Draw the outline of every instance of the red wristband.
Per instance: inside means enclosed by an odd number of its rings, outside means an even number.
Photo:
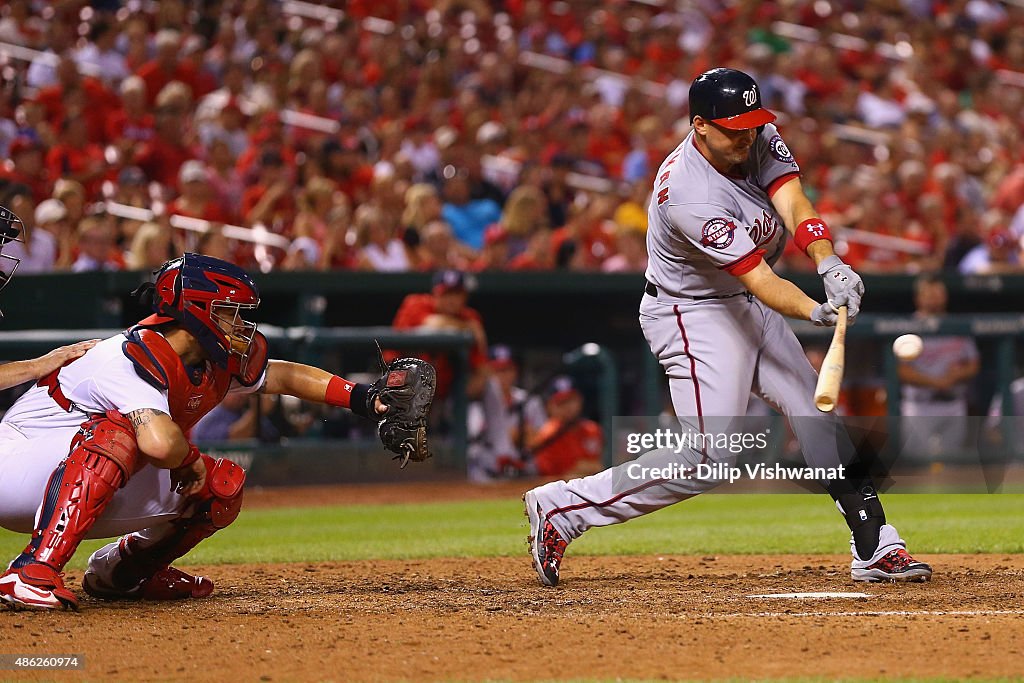
[[[819,240],[824,239],[832,241],[832,236],[826,223],[819,217],[812,217],[801,222],[797,227],[794,233],[795,244],[806,254],[808,246],[812,243]]]
[[[178,469],[189,466],[198,460],[201,456],[199,449],[193,443],[189,443],[189,451],[181,463],[176,469]]]
[[[350,408],[353,388],[354,390],[356,383],[335,375],[330,380],[327,388],[324,401],[329,405],[338,406],[345,408]]]

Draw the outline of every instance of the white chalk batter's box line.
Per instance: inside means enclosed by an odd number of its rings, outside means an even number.
[[[779,617],[801,618],[818,617],[875,617],[898,616],[979,616],[983,617],[994,616],[1017,616],[1024,615],[1024,609],[1013,609],[1009,610],[901,610],[879,611],[830,611],[826,610],[809,612],[778,612],[770,611],[760,612],[708,613],[702,614],[699,618],[715,619]]]

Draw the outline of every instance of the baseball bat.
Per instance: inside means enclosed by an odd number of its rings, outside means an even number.
[[[814,401],[818,410],[822,412],[831,412],[835,408],[838,398],[845,367],[845,339],[847,324],[847,306],[840,306],[838,312],[838,318],[832,341],[824,358],[815,390]]]

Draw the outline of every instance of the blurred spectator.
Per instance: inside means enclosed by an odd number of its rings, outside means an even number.
[[[50,176],[44,164],[44,147],[41,142],[33,138],[22,136],[14,139],[10,144],[8,153],[9,158],[0,169],[0,181],[26,185],[31,189],[34,201],[38,203],[49,197],[53,186]]]
[[[468,473],[470,481],[485,482],[499,478],[521,475],[526,467],[526,450],[535,433],[543,426],[547,418],[541,399],[518,386],[518,367],[508,346],[496,345],[490,348],[487,366],[490,373],[479,401],[470,404],[468,416],[468,434],[470,442],[468,452]]]
[[[641,180],[648,186],[652,183],[654,173],[666,155],[667,150],[657,144],[662,134],[662,125],[656,116],[648,115],[635,124],[634,133],[635,138],[633,147],[623,160],[621,178],[630,184]]]
[[[410,270],[410,264],[405,245],[397,236],[397,226],[390,224],[384,214],[378,207],[371,205],[364,205],[357,209],[354,217],[357,234],[357,243],[361,245],[359,255],[360,264],[364,269],[389,272]]]
[[[236,99],[228,99],[220,110],[216,120],[200,124],[199,129],[200,140],[208,149],[216,139],[222,141],[227,145],[232,157],[239,158],[249,145],[249,137],[244,127],[245,119]]]
[[[454,270],[441,270],[434,275],[431,293],[406,295],[393,320],[393,327],[398,330],[442,331],[447,330],[470,332],[475,342],[470,348],[470,365],[472,374],[467,383],[467,391],[470,396],[478,396],[487,377],[483,367],[487,357],[487,339],[479,312],[467,306],[469,291],[475,287],[475,282],[463,272]],[[453,371],[446,353],[414,353],[419,357],[434,363],[437,370],[437,395],[441,400],[448,395],[453,378]],[[392,353],[387,356],[390,360],[398,355]]]
[[[165,86],[173,81],[179,81],[189,87],[193,98],[203,94],[197,91],[197,79],[195,71],[191,64],[178,60],[181,46],[181,35],[177,30],[165,29],[158,32],[155,38],[155,57],[138,68],[137,75],[146,83],[146,92],[150,105],[155,104],[157,96]]]
[[[450,269],[467,270],[475,255],[473,251],[464,245],[455,241],[450,227],[442,220],[433,220],[423,227],[420,238],[421,242],[417,250],[416,262],[419,270],[432,271],[442,269]]]
[[[212,195],[210,185],[210,175],[204,163],[197,160],[190,160],[182,164],[179,173],[178,184],[181,194],[168,205],[168,213],[199,219],[215,223],[228,223],[229,217]]]
[[[476,250],[483,246],[483,236],[487,226],[498,221],[501,217],[501,206],[492,199],[471,199],[468,173],[465,169],[445,168],[447,175],[444,181],[442,217],[451,227],[455,238],[460,242]]]
[[[616,253],[604,261],[601,266],[602,272],[646,272],[648,260],[646,245],[646,233],[633,227],[619,226],[616,231]]]
[[[318,269],[323,261],[323,248],[327,239],[328,229],[327,218],[333,206],[335,191],[333,184],[324,178],[314,177],[308,181],[298,200],[298,210],[294,224],[294,238],[283,266],[287,269]]]
[[[125,259],[127,269],[153,272],[176,254],[180,255],[181,251],[173,248],[170,229],[155,222],[146,222],[141,225],[135,233]]]
[[[501,218],[501,225],[504,229],[509,245],[509,256],[514,257],[524,252],[531,239],[540,231],[544,231],[549,227],[546,209],[546,200],[542,192],[534,186],[524,185],[514,190],[510,195],[505,205]]]
[[[27,71],[26,78],[29,87],[37,89],[57,84],[57,74],[54,64],[58,62],[59,56],[65,53],[72,45],[74,38],[71,26],[64,17],[59,16],[51,19],[46,23],[46,31],[43,43],[44,50],[42,54],[33,59]]]
[[[499,224],[494,224],[485,230],[484,245],[480,253],[472,262],[472,270],[477,271],[505,269],[509,261],[509,236],[507,230]]]
[[[91,72],[108,83],[115,86],[130,74],[124,55],[116,49],[116,41],[118,34],[117,27],[105,19],[101,19],[92,25],[85,45],[74,52],[74,58],[80,69],[86,73]]]
[[[228,393],[222,402],[197,422],[190,433],[191,440],[199,443],[222,442],[260,438],[265,441],[277,440],[281,434],[268,416],[274,405],[275,396],[234,393]]]
[[[101,183],[108,171],[108,167],[102,147],[89,141],[87,123],[84,118],[68,117],[62,123],[59,143],[51,148],[47,156],[47,165],[50,177],[71,179],[81,184],[89,197],[98,197]]]
[[[88,216],[82,220],[78,226],[77,243],[80,252],[70,268],[75,272],[98,271],[110,271],[122,269],[124,265],[122,260],[118,258],[114,233],[110,220],[105,216]]]
[[[135,162],[146,174],[149,179],[157,182],[176,191],[179,170],[184,163],[195,156],[183,138],[184,118],[182,112],[171,107],[155,110],[155,135],[139,147],[135,157]]]
[[[268,150],[260,157],[260,173],[259,182],[246,190],[242,196],[241,213],[246,225],[251,226],[260,222],[276,233],[289,233],[295,215],[296,207],[292,193],[293,186],[280,153],[274,150]]]
[[[922,354],[913,361],[899,362],[898,372],[902,387],[901,414],[906,418],[902,423],[902,439],[915,453],[933,457],[963,451],[967,434],[968,395],[969,383],[978,373],[980,366],[978,350],[972,338],[948,336],[924,336]],[[948,296],[944,282],[936,275],[922,275],[915,282],[915,317],[924,320],[938,318],[945,314]]]
[[[583,398],[569,376],[559,376],[553,380],[547,390],[545,403],[548,419],[530,441],[534,467],[541,476],[552,478],[571,478],[595,473],[600,470],[604,439],[601,427],[595,422],[583,417]]]
[[[112,113],[106,121],[106,137],[117,149],[122,164],[127,165],[135,163],[136,152],[143,144],[152,141],[155,135],[155,118],[147,108],[145,83],[139,76],[130,76],[120,83],[121,107]]]
[[[1004,228],[997,227],[988,234],[983,244],[979,245],[967,253],[960,262],[958,268],[959,272],[965,275],[1008,274],[1024,272],[1020,259],[1021,243],[1010,231]]]
[[[18,273],[39,273],[53,270],[56,262],[58,245],[57,238],[53,233],[57,231],[66,214],[63,206],[58,200],[48,199],[35,206],[30,188],[20,184],[6,186],[0,193],[0,205],[8,209],[22,219],[23,233],[20,240],[4,245],[3,254],[20,260]]]

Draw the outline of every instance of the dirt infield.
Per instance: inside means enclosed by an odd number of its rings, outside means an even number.
[[[583,678],[723,678],[730,677],[1007,676],[1024,672],[1024,556],[931,556],[939,571],[931,584],[855,586],[843,568],[847,558],[832,556],[567,558],[561,588],[541,589],[524,558],[211,567],[207,572],[219,586],[213,598],[189,603],[113,604],[84,599],[82,613],[0,613],[0,652],[85,654],[86,671],[31,674],[0,672],[0,679],[165,681],[452,680]],[[869,598],[796,600],[751,598],[747,595],[796,591],[865,592]]]
[[[594,557],[567,556],[559,589],[540,588],[526,554],[511,558],[190,567],[214,579],[218,588],[210,599],[179,603],[106,603],[84,597],[82,613],[0,612],[0,653],[85,655],[84,672],[0,672],[0,680],[187,681],[451,681],[595,678],[690,679],[776,677],[1011,676],[1024,672],[1024,555],[924,556],[938,571],[930,584],[894,585],[853,584],[846,556]],[[440,482],[414,485],[360,485],[247,491],[247,508],[287,505],[397,503],[517,497],[530,482],[485,486]],[[792,592],[863,592],[870,597],[814,599],[752,598],[748,595]],[[81,595],[79,574],[71,572],[68,585]]]

